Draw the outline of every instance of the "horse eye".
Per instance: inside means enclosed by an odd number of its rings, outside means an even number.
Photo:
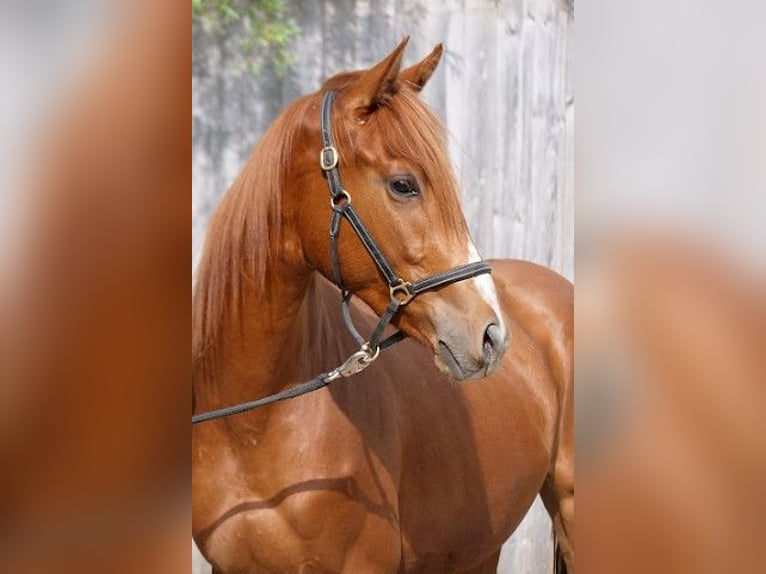
[[[416,182],[407,177],[396,177],[389,181],[389,188],[395,195],[403,197],[412,197],[419,194],[419,189]]]

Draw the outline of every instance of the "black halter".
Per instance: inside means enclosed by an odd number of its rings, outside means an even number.
[[[326,176],[331,197],[332,216],[330,228],[331,261],[335,284],[341,289],[344,320],[350,333],[361,346],[363,351],[368,351],[368,363],[375,359],[381,348],[385,348],[401,340],[405,336],[399,332],[382,341],[380,339],[386,327],[396,314],[400,308],[422,293],[491,272],[491,268],[486,262],[480,261],[453,268],[414,282],[407,281],[396,273],[361,220],[352,204],[351,195],[343,188],[339,167],[339,154],[334,142],[331,119],[336,92],[328,91],[323,98],[321,120],[321,129],[323,145],[320,155],[320,165]],[[342,217],[347,220],[388,284],[390,296],[390,302],[370,337],[368,342],[361,336],[351,320],[349,304],[352,294],[343,287],[337,245]]]
[[[307,382],[260,399],[194,415],[191,420],[193,425],[207,421],[241,413],[318,390],[341,378],[347,378],[361,371],[378,358],[380,351],[402,340],[405,336],[400,330],[381,341],[384,330],[400,309],[422,293],[491,272],[491,267],[484,261],[471,263],[453,268],[414,282],[406,281],[395,272],[354,209],[351,196],[342,186],[339,165],[340,156],[334,142],[331,120],[332,107],[337,92],[329,91],[324,96],[321,115],[322,149],[320,153],[320,165],[326,176],[331,197],[330,252],[334,281],[341,290],[343,317],[349,331],[361,348],[351,355],[340,366]],[[387,282],[391,300],[367,342],[353,324],[349,306],[352,293],[343,287],[338,254],[338,238],[343,217],[347,220]]]

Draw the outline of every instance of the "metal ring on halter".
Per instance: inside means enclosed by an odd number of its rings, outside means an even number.
[[[398,299],[401,306],[403,306],[410,302],[417,294],[412,290],[412,284],[403,280],[404,279],[399,278],[397,283],[390,286],[390,296],[392,300]],[[397,294],[403,294],[402,298]]]
[[[339,155],[337,150],[334,146],[330,145],[322,148],[320,155],[320,162],[321,168],[325,171],[329,171],[333,169],[338,165],[339,159]],[[327,154],[330,154],[329,161],[326,161],[327,157],[326,158]]]
[[[370,346],[369,342],[362,344],[361,350],[367,353],[367,358],[362,361],[366,364],[369,364],[375,361],[378,357],[380,353],[380,345],[373,351]]]
[[[352,202],[351,195],[344,189],[334,196],[331,196],[330,200],[331,208],[335,210],[336,209],[341,209],[346,206],[351,205]]]

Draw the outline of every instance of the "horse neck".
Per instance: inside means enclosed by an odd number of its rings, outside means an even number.
[[[309,270],[292,270],[278,261],[268,263],[262,287],[255,282],[248,282],[242,286],[240,309],[224,322],[215,342],[219,354],[213,372],[204,380],[194,380],[195,402],[199,411],[250,400],[273,393],[299,382],[306,366],[311,363],[307,332],[320,311],[321,302],[312,297],[314,281]]]

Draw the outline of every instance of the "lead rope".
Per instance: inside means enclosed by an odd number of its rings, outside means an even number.
[[[201,413],[192,417],[192,425],[243,413],[278,402],[297,397],[320,389],[341,378],[348,378],[366,368],[370,363],[376,359],[379,351],[383,349],[382,345],[374,355],[369,353],[367,349],[361,349],[350,356],[339,366],[327,373],[321,374],[307,382],[290,388],[284,391],[255,400]]]

